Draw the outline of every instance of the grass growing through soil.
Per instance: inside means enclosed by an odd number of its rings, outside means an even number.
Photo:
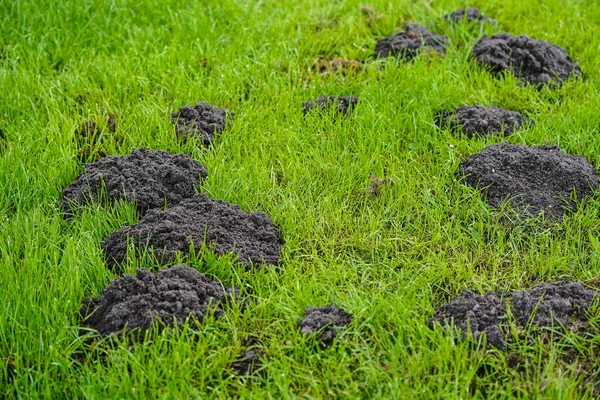
[[[528,145],[555,144],[600,166],[599,7],[595,0],[487,1],[302,1],[254,2],[238,0],[178,1],[164,0],[0,1],[0,308],[0,393],[9,397],[170,398],[180,397],[327,398],[586,398],[598,393],[598,337],[557,331],[553,340],[528,341],[523,333],[505,353],[470,342],[455,342],[451,334],[426,326],[435,309],[467,288],[476,292],[527,289],[538,282],[570,279],[597,284],[600,246],[599,194],[560,224],[529,222],[523,225],[498,224],[508,210],[490,211],[477,192],[458,183],[454,175],[460,161],[502,137],[469,140],[433,126],[435,111],[465,104],[495,105],[528,113],[533,123],[507,140]],[[202,249],[187,263],[230,286],[239,286],[248,303],[233,304],[223,318],[205,320],[198,332],[187,328],[153,333],[144,344],[124,342],[112,347],[101,343],[88,352],[80,335],[78,307],[86,296],[97,296],[114,277],[105,266],[99,242],[115,230],[137,220],[130,203],[107,209],[91,206],[69,223],[60,217],[58,206],[62,191],[82,170],[81,154],[123,154],[141,146],[189,155],[203,163],[210,174],[202,189],[212,197],[240,204],[245,211],[264,210],[282,228],[285,244],[281,269],[247,273],[229,257],[218,258]],[[480,36],[505,31],[555,42],[580,63],[586,79],[570,82],[559,89],[537,89],[518,85],[516,78],[495,79],[467,58]],[[401,30],[407,21],[416,21],[450,37],[448,55],[423,54],[409,64],[371,59],[376,40]],[[234,111],[235,120],[210,148],[178,141],[168,113],[201,100]],[[329,350],[320,351],[293,328],[307,305],[320,306],[333,302],[354,314],[354,322]],[[350,117],[302,115],[301,103],[322,95],[357,95],[362,100]],[[246,378],[235,377],[228,368],[251,335],[258,337],[265,351],[264,374]],[[498,21],[500,25],[454,26],[443,20],[443,14],[472,4]],[[314,64],[333,57],[367,61],[361,70],[317,74]],[[91,119],[102,137],[83,153],[76,133]],[[394,180],[375,196],[369,194],[371,175]],[[154,267],[150,260],[129,262],[128,273],[138,266]]]

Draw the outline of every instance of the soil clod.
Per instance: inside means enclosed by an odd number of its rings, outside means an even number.
[[[212,311],[216,317],[223,313],[222,303],[227,299],[237,294],[237,288],[224,288],[219,281],[209,279],[198,271],[183,264],[180,264],[160,271],[155,274],[145,269],[138,269],[136,274],[114,279],[104,290],[101,296],[94,299],[87,298],[81,306],[82,325],[92,328],[104,336],[113,335],[119,336],[123,332],[137,331],[141,334],[159,322],[166,326],[183,325],[190,316],[200,323]]]
[[[379,40],[376,45],[375,50],[375,56],[378,58],[384,58],[392,56],[408,61],[417,56],[422,49],[430,49],[440,53],[445,53],[447,44],[447,39],[445,35],[434,34],[426,28],[418,24],[410,23],[406,27],[406,31],[398,33],[392,36]]]
[[[325,111],[332,107],[336,107],[338,111],[342,114],[347,115],[353,110],[355,106],[358,102],[358,97],[352,96],[323,96],[318,98],[311,102],[307,102],[303,103],[303,109],[305,114],[315,109],[320,109],[318,110]]]
[[[563,153],[555,146],[530,147],[504,143],[489,146],[461,163],[458,174],[466,176],[465,183],[469,186],[484,190],[487,203],[493,207],[500,207],[503,202],[510,199],[512,207],[523,216],[535,216],[543,212],[546,218],[559,220],[569,211],[576,207],[578,202],[593,194],[599,183],[598,171],[584,158]]]
[[[488,67],[492,73],[499,75],[505,71],[509,71],[518,78],[535,86],[548,84],[559,85],[573,76],[581,76],[580,66],[572,60],[565,49],[554,44],[541,40],[536,40],[524,35],[517,37],[504,33],[480,39],[473,49],[472,56],[481,65]]]
[[[444,18],[448,21],[459,23],[465,21],[468,23],[473,23],[494,22],[494,20],[483,13],[477,8],[471,7],[472,8],[459,9],[455,11],[444,16]]]
[[[201,141],[205,146],[209,146],[216,135],[222,132],[225,128],[228,121],[232,118],[233,114],[225,109],[221,109],[204,102],[200,102],[193,106],[187,105],[182,107],[176,112],[171,114],[172,123],[176,125],[176,131],[178,135],[186,139],[193,137]]]
[[[317,338],[323,347],[330,346],[342,327],[349,325],[353,321],[353,317],[342,308],[335,306],[335,303],[325,307],[313,307],[307,306],[306,314],[296,325],[302,334],[309,336],[313,334],[317,334]]]
[[[149,209],[163,207],[166,201],[169,206],[177,204],[186,198],[193,196],[195,188],[199,186],[201,179],[207,178],[207,172],[201,164],[183,154],[172,155],[166,152],[141,148],[133,151],[129,156],[110,156],[96,162],[85,165],[85,171],[63,191],[63,198],[60,204],[67,215],[72,214],[72,206],[79,206],[89,202],[112,203],[118,200],[135,201],[140,214],[144,213]]]
[[[517,112],[507,110],[497,107],[485,107],[478,104],[472,107],[468,106],[463,106],[459,107],[455,110],[442,110],[438,112],[435,118],[436,125],[441,128],[448,126],[452,131],[464,133],[468,138],[472,138],[476,136],[482,136],[493,135],[502,132],[507,136],[513,133],[525,124],[527,118]]]
[[[434,316],[428,321],[431,328],[436,322],[448,329],[452,324],[461,331],[461,339],[464,340],[470,332],[476,341],[485,332],[488,343],[500,349],[505,347],[507,339],[501,328],[501,324],[507,320],[507,305],[519,328],[526,328],[530,322],[537,327],[549,327],[560,325],[572,330],[587,326],[585,311],[592,303],[597,292],[586,288],[580,282],[564,281],[550,283],[542,283],[529,290],[505,293],[489,292],[484,295],[478,295],[468,291],[455,298],[435,311]]]
[[[118,269],[118,265],[126,260],[127,240],[131,240],[138,250],[144,249],[148,244],[156,258],[165,262],[174,258],[179,251],[183,256],[189,253],[191,242],[198,250],[204,242],[208,247],[214,247],[217,254],[221,255],[231,252],[238,254],[238,261],[248,265],[260,266],[263,262],[267,265],[279,265],[282,238],[278,227],[273,224],[268,215],[262,212],[246,213],[237,205],[209,198],[204,194],[198,194],[183,201],[173,208],[165,210],[150,210],[138,223],[123,228],[104,240],[101,244],[109,267]]]

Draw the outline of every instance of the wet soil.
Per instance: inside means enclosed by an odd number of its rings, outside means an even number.
[[[308,306],[305,315],[296,325],[302,334],[309,336],[315,334],[317,339],[323,347],[327,347],[331,345],[334,339],[342,328],[348,325],[353,321],[353,317],[343,309],[332,304],[325,307],[312,307]]]
[[[204,102],[200,102],[193,106],[187,105],[182,107],[176,112],[171,114],[172,123],[175,124],[177,134],[185,139],[192,137],[199,140],[204,146],[209,146],[216,135],[222,132],[225,128],[229,120],[233,117],[232,113],[225,109],[221,109]]]
[[[392,56],[408,61],[417,56],[422,50],[427,49],[433,50],[439,53],[445,53],[447,44],[447,37],[444,35],[440,35],[433,33],[423,26],[409,22],[406,27],[406,31],[398,33],[392,36],[379,40],[376,45],[375,50],[375,57],[380,58],[384,58]]]
[[[512,134],[526,123],[526,117],[517,112],[507,110],[497,107],[485,107],[478,104],[474,106],[463,106],[459,107],[455,110],[442,110],[438,112],[435,118],[436,125],[441,128],[447,127],[456,132],[462,133],[469,138],[492,135],[503,132],[505,137]]]

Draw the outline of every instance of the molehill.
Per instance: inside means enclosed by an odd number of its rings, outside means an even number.
[[[342,114],[346,115],[350,113],[354,108],[358,101],[358,97],[352,96],[321,96],[311,102],[306,102],[302,104],[303,110],[305,114],[315,109],[320,109],[318,110],[325,111],[332,107],[337,107],[338,111]]]
[[[188,255],[191,240],[197,250],[204,243],[213,248],[221,255],[230,252],[238,253],[238,261],[257,266],[264,262],[268,265],[275,265],[279,263],[282,240],[279,228],[273,224],[267,214],[260,212],[246,213],[237,205],[209,198],[204,194],[198,194],[183,201],[177,206],[167,210],[151,210],[136,224],[125,227],[103,240],[102,245],[109,268],[118,270],[118,264],[125,262],[127,247],[127,239],[131,240],[137,249],[144,249],[147,243],[156,257],[164,262],[173,259],[178,252]]]
[[[353,317],[342,308],[335,306],[335,303],[325,307],[312,307],[308,306],[305,315],[296,325],[302,334],[309,336],[316,333],[318,340],[323,347],[327,347],[331,345],[341,328],[347,326],[353,321]]]
[[[475,154],[460,164],[458,174],[466,177],[465,182],[468,186],[483,189],[488,204],[493,207],[498,207],[509,198],[513,208],[523,216],[535,216],[543,212],[546,218],[559,220],[579,202],[591,195],[598,186],[598,173],[594,167],[582,157],[565,154],[555,146],[530,147],[503,143],[492,145]]]
[[[143,214],[149,209],[162,207],[166,203],[170,206],[177,204],[184,199],[194,195],[194,190],[208,174],[204,167],[199,163],[183,154],[170,155],[168,152],[151,150],[141,148],[133,151],[129,156],[110,156],[96,162],[84,165],[85,170],[63,192],[61,206],[67,215],[71,215],[73,211],[73,206],[80,206],[88,202],[113,203],[118,200],[135,201],[139,213]]]
[[[476,136],[482,136],[491,135],[502,132],[506,137],[523,126],[526,120],[524,116],[517,112],[507,110],[497,107],[485,107],[478,104],[472,107],[468,106],[463,106],[459,107],[455,110],[442,110],[438,112],[435,118],[436,125],[441,128],[447,126],[455,132],[462,132],[469,138]]]
[[[398,33],[392,36],[384,38],[378,41],[375,48],[375,57],[380,58],[384,58],[392,56],[408,61],[417,56],[422,49],[430,49],[441,53],[445,53],[447,44],[447,39],[445,35],[440,35],[432,33],[426,28],[418,24],[410,23],[406,27],[406,31]]]
[[[176,112],[171,114],[172,123],[176,125],[176,131],[178,135],[186,139],[193,137],[198,139],[206,146],[210,145],[216,134],[220,133],[225,129],[228,119],[232,118],[233,114],[225,109],[220,109],[204,102],[200,102],[193,106],[187,105],[182,107]]]
[[[434,316],[428,321],[431,328],[436,322],[449,329],[452,324],[461,331],[461,339],[464,340],[470,332],[476,341],[485,332],[487,339],[487,343],[504,350],[507,339],[501,328],[501,324],[506,323],[507,311],[507,305],[515,319],[517,326],[524,329],[531,320],[537,327],[549,327],[560,325],[573,330],[587,325],[585,310],[592,304],[596,291],[585,288],[580,282],[564,281],[549,283],[542,283],[531,289],[505,293],[489,292],[484,295],[477,295],[471,292],[467,291],[436,310]]]
[[[500,75],[505,71],[509,71],[518,78],[535,86],[548,84],[559,85],[571,77],[581,75],[580,66],[570,58],[566,50],[554,44],[541,40],[536,40],[524,35],[516,37],[503,33],[480,39],[473,49],[472,56],[481,65],[488,67],[492,73]]]

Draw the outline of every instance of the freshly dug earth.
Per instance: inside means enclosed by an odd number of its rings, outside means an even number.
[[[319,340],[322,346],[326,347],[330,346],[341,328],[347,326],[353,321],[353,317],[342,308],[337,307],[333,304],[325,307],[312,307],[308,306],[304,317],[296,324],[296,328],[300,329],[301,333],[307,336],[318,333],[317,339]]]
[[[512,207],[524,216],[535,216],[542,212],[549,219],[560,219],[586,197],[592,195],[598,185],[598,173],[594,167],[582,157],[565,154],[554,146],[530,147],[503,142],[486,148],[462,162],[459,168],[459,175],[467,176],[465,182],[468,186],[483,189],[486,193],[487,203],[493,207],[499,207],[505,200],[510,199]]]
[[[471,7],[473,8],[459,9],[449,14],[445,15],[446,20],[455,22],[459,23],[465,21],[468,23],[483,22],[491,22],[495,21],[483,13],[479,9]]]
[[[323,96],[319,97],[312,102],[306,102],[302,104],[305,115],[309,112],[314,109],[318,109],[324,111],[332,107],[337,107],[340,113],[346,115],[350,113],[358,102],[358,97],[352,96]]]
[[[525,328],[530,321],[538,327],[551,327],[558,324],[570,329],[575,330],[588,324],[584,312],[592,303],[596,292],[586,288],[579,282],[565,281],[551,283],[542,283],[531,289],[515,292],[502,293],[490,292],[484,295],[477,295],[468,291],[436,310],[434,316],[428,321],[431,328],[436,322],[449,329],[453,322],[455,328],[460,330],[463,341],[470,331],[476,341],[484,332],[487,338],[487,342],[500,349],[505,348],[506,338],[499,326],[507,316],[507,304],[519,328]]]
[[[101,243],[109,267],[119,269],[117,265],[125,262],[128,237],[137,249],[144,249],[147,244],[152,250],[157,259],[164,261],[172,260],[179,251],[184,255],[188,254],[191,241],[198,250],[204,242],[210,247],[214,247],[217,253],[221,255],[230,252],[238,253],[238,261],[257,266],[264,262],[268,265],[275,265],[279,263],[282,240],[279,229],[264,212],[246,213],[237,205],[209,198],[204,194],[198,194],[167,210],[151,210],[136,224],[124,227],[107,238]]]
[[[485,107],[478,104],[472,107],[468,106],[462,106],[453,111],[447,110],[442,110],[437,113],[435,120],[437,126],[442,127],[449,126],[453,131],[462,132],[469,138],[476,136],[485,136],[503,132],[506,137],[520,128],[525,123],[526,119],[524,116],[517,112],[507,110],[497,107]]]
[[[120,335],[124,330],[128,332],[136,330],[140,334],[153,327],[157,320],[167,326],[182,325],[190,316],[200,322],[212,311],[216,317],[223,313],[222,302],[238,293],[236,288],[224,288],[219,281],[209,279],[198,271],[183,264],[180,264],[160,271],[155,274],[145,269],[138,269],[137,274],[114,279],[105,289],[102,295],[94,299],[87,298],[82,304],[81,313],[84,325],[92,328],[102,335]]]
[[[417,56],[421,50],[426,49],[434,50],[440,53],[445,53],[447,44],[447,39],[445,35],[440,35],[432,33],[426,28],[417,24],[409,23],[406,27],[406,31],[385,38],[378,41],[375,48],[375,57],[380,58],[384,58],[392,56],[408,61]]]
[[[133,151],[129,156],[110,156],[96,162],[85,165],[85,171],[63,191],[61,206],[67,215],[72,214],[73,206],[80,206],[88,202],[112,203],[118,200],[135,201],[140,214],[144,213],[149,209],[162,207],[166,203],[170,206],[176,205],[184,199],[194,195],[194,190],[208,174],[204,167],[199,163],[183,154],[172,155],[166,152],[142,148]]]
[[[479,64],[487,67],[494,73],[499,75],[505,71],[509,71],[524,82],[534,85],[544,85],[548,84],[559,85],[570,77],[582,75],[579,65],[572,60],[565,49],[551,43],[541,40],[536,40],[524,35],[516,37],[503,33],[480,39],[473,49],[472,56]]]
[[[176,131],[178,135],[186,139],[193,137],[198,139],[206,146],[210,145],[216,134],[220,133],[225,129],[227,120],[232,117],[232,113],[224,109],[220,109],[204,102],[200,102],[193,106],[187,105],[182,107],[176,112],[171,114],[172,123],[176,125]]]

